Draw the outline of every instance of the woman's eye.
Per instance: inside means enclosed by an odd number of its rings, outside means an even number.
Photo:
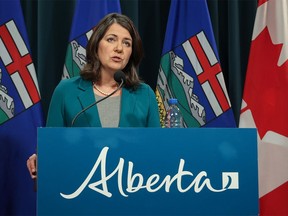
[[[112,42],[116,40],[113,38],[107,38],[108,43],[109,42]]]
[[[123,43],[125,46],[130,47],[131,45],[132,44],[128,41],[124,41]]]

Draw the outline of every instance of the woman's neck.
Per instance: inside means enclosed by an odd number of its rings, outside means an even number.
[[[118,86],[117,82],[114,79],[114,74],[113,72],[103,71],[101,73],[101,78],[97,83],[99,86],[112,87]]]
[[[93,82],[94,93],[101,96],[106,96],[113,92],[114,91],[118,88],[118,84],[114,79],[114,73],[113,75],[106,72],[101,74],[101,79],[98,81],[94,83]],[[121,91],[117,91],[114,95],[115,96],[120,95],[121,93]]]

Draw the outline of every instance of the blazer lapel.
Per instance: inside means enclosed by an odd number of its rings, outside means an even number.
[[[78,96],[79,102],[80,102],[83,109],[87,108],[88,107],[92,104],[95,103],[95,98],[93,90],[93,87],[90,81],[82,80],[80,81],[78,88],[82,90],[79,94]],[[93,127],[101,127],[101,124],[98,112],[97,105],[95,105],[89,108],[82,114],[81,115],[85,116],[86,120],[88,123],[87,127],[88,126]]]
[[[125,88],[122,88],[121,104],[120,113],[119,127],[125,127],[129,126],[127,119],[127,116],[129,116],[129,113],[132,113],[134,109],[136,100],[135,96],[133,93],[133,91],[131,91]]]

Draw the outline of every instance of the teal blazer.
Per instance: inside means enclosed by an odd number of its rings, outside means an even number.
[[[46,126],[49,127],[71,127],[72,120],[79,112],[90,105],[95,102],[95,98],[91,81],[87,81],[78,76],[73,78],[61,81],[56,88],[53,94],[49,108]],[[158,106],[154,92],[148,84],[141,83],[139,87],[134,91],[122,87],[119,127],[160,127],[160,123]],[[101,124],[98,112],[97,106],[95,105],[78,116],[73,125],[73,127],[101,127]]]

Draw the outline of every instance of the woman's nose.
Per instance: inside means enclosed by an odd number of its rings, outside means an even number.
[[[121,42],[117,42],[119,43],[116,43],[116,45],[114,49],[115,52],[122,52],[123,48],[123,44]]]

